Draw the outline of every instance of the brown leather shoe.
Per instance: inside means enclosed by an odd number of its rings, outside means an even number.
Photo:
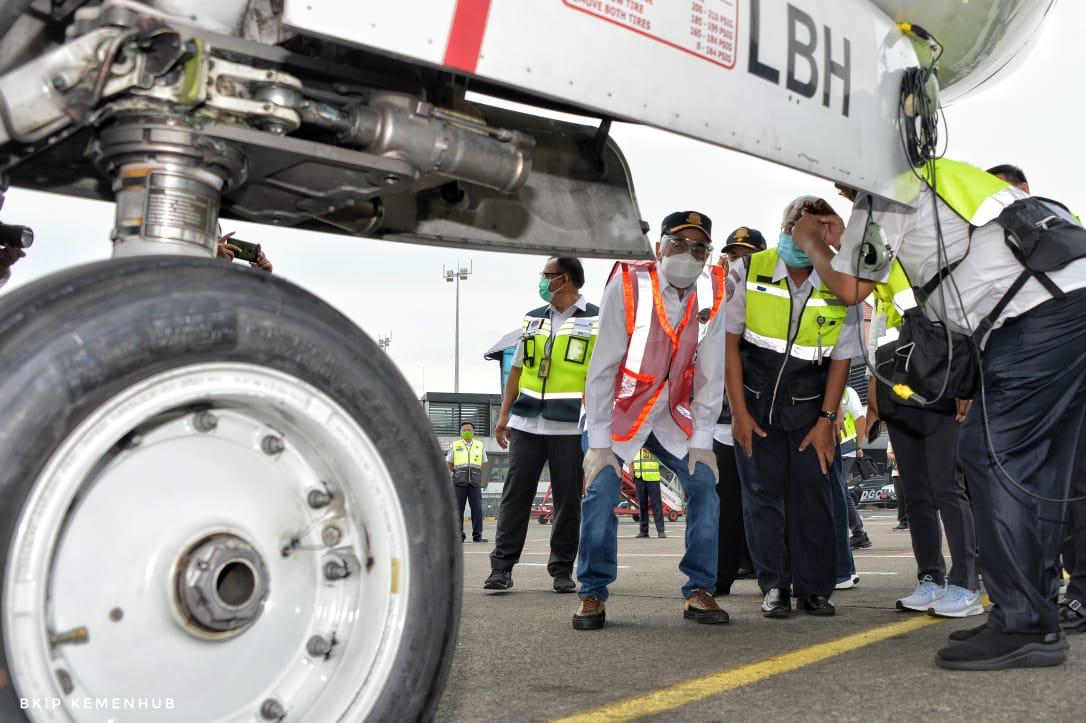
[[[707,624],[725,624],[729,622],[729,615],[724,609],[720,608],[710,593],[705,588],[698,588],[687,598],[683,608],[683,618],[689,620],[693,620],[698,623]]]
[[[604,628],[605,620],[605,610],[603,601],[598,596],[590,595],[581,599],[580,605],[572,620],[573,628],[577,630],[594,630]]]

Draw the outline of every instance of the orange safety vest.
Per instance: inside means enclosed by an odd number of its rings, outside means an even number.
[[[667,317],[661,292],[657,261],[617,262],[608,281],[621,273],[625,306],[628,341],[627,350],[616,376],[616,390],[612,426],[612,439],[617,442],[625,442],[637,435],[667,385],[672,418],[688,437],[692,434],[693,420],[691,409],[696,353],[706,327],[720,309],[724,295],[725,281],[723,268],[714,264],[698,279],[693,293],[688,293],[685,310],[677,327],[672,327]]]

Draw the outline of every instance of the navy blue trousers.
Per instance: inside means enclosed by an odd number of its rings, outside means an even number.
[[[649,514],[651,510],[657,532],[661,533],[665,531],[664,514],[662,504],[662,498],[660,486],[661,482],[646,482],[636,477],[636,484],[638,500],[640,533],[648,534]]]
[[[1049,633],[1059,630],[1056,606],[1061,574],[1059,557],[1067,506],[1064,502],[1042,501],[1018,488],[1002,474],[993,461],[985,438],[985,410],[994,449],[1006,473],[1031,494],[1052,499],[1068,497],[1075,465],[1086,449],[1086,288],[1058,300],[1049,300],[991,333],[983,359],[986,404],[972,410],[961,431],[959,452],[973,506],[981,570],[991,599],[996,603],[987,624],[997,631],[1015,633]]]

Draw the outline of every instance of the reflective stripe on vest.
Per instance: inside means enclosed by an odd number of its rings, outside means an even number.
[[[942,200],[971,225],[979,227],[995,219],[1003,210],[1018,198],[1009,183],[983,170],[967,164],[947,159],[936,159],[933,164],[925,164],[921,169],[922,176]]]
[[[517,399],[511,412],[526,417],[542,416],[551,420],[576,422],[579,417],[587,372],[597,338],[599,323],[597,310],[596,315],[573,316],[565,320],[553,336],[546,378],[539,376],[540,365],[547,356],[547,345],[551,338],[551,321],[548,311],[543,317],[528,315],[524,321],[524,332],[520,342],[523,346],[523,359]]]
[[[628,441],[638,433],[664,390],[668,388],[671,416],[688,437],[693,431],[693,415],[690,409],[693,387],[695,353],[705,332],[700,327],[711,322],[719,311],[724,294],[724,273],[721,267],[714,265],[703,272],[707,281],[695,284],[693,293],[685,296],[682,317],[674,328],[667,317],[656,261],[632,263],[616,263],[610,278],[621,274],[628,336],[627,352],[620,366],[616,379],[615,405],[612,422],[612,439],[619,442]]]
[[[643,448],[633,460],[633,471],[635,476],[645,482],[657,482],[661,481],[660,466],[657,458]]]
[[[805,361],[817,361],[830,356],[842,329],[849,308],[821,284],[810,293],[803,309],[795,336],[789,344],[792,300],[786,277],[772,282],[778,259],[776,249],[770,249],[750,255],[746,289],[746,326],[743,339],[757,346],[781,354],[786,354]]]

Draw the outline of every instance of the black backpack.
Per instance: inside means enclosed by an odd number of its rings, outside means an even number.
[[[1023,269],[993,309],[979,324],[972,337],[954,332],[950,333],[953,358],[948,358],[947,331],[940,322],[931,322],[918,308],[906,312],[897,345],[894,383],[906,385],[929,402],[937,402],[949,365],[949,378],[942,399],[972,398],[977,384],[980,345],[1008,304],[1031,277],[1037,279],[1054,298],[1061,299],[1066,295],[1047,275],[1063,268],[1073,261],[1086,256],[1086,229],[1054,212],[1052,205],[1063,205],[1035,197],[1026,197],[1015,201],[1006,207],[995,220],[1004,230],[1004,240]],[[968,249],[964,257],[944,267],[931,279],[915,291],[922,304],[968,255]],[[970,227],[970,237],[976,228]]]

